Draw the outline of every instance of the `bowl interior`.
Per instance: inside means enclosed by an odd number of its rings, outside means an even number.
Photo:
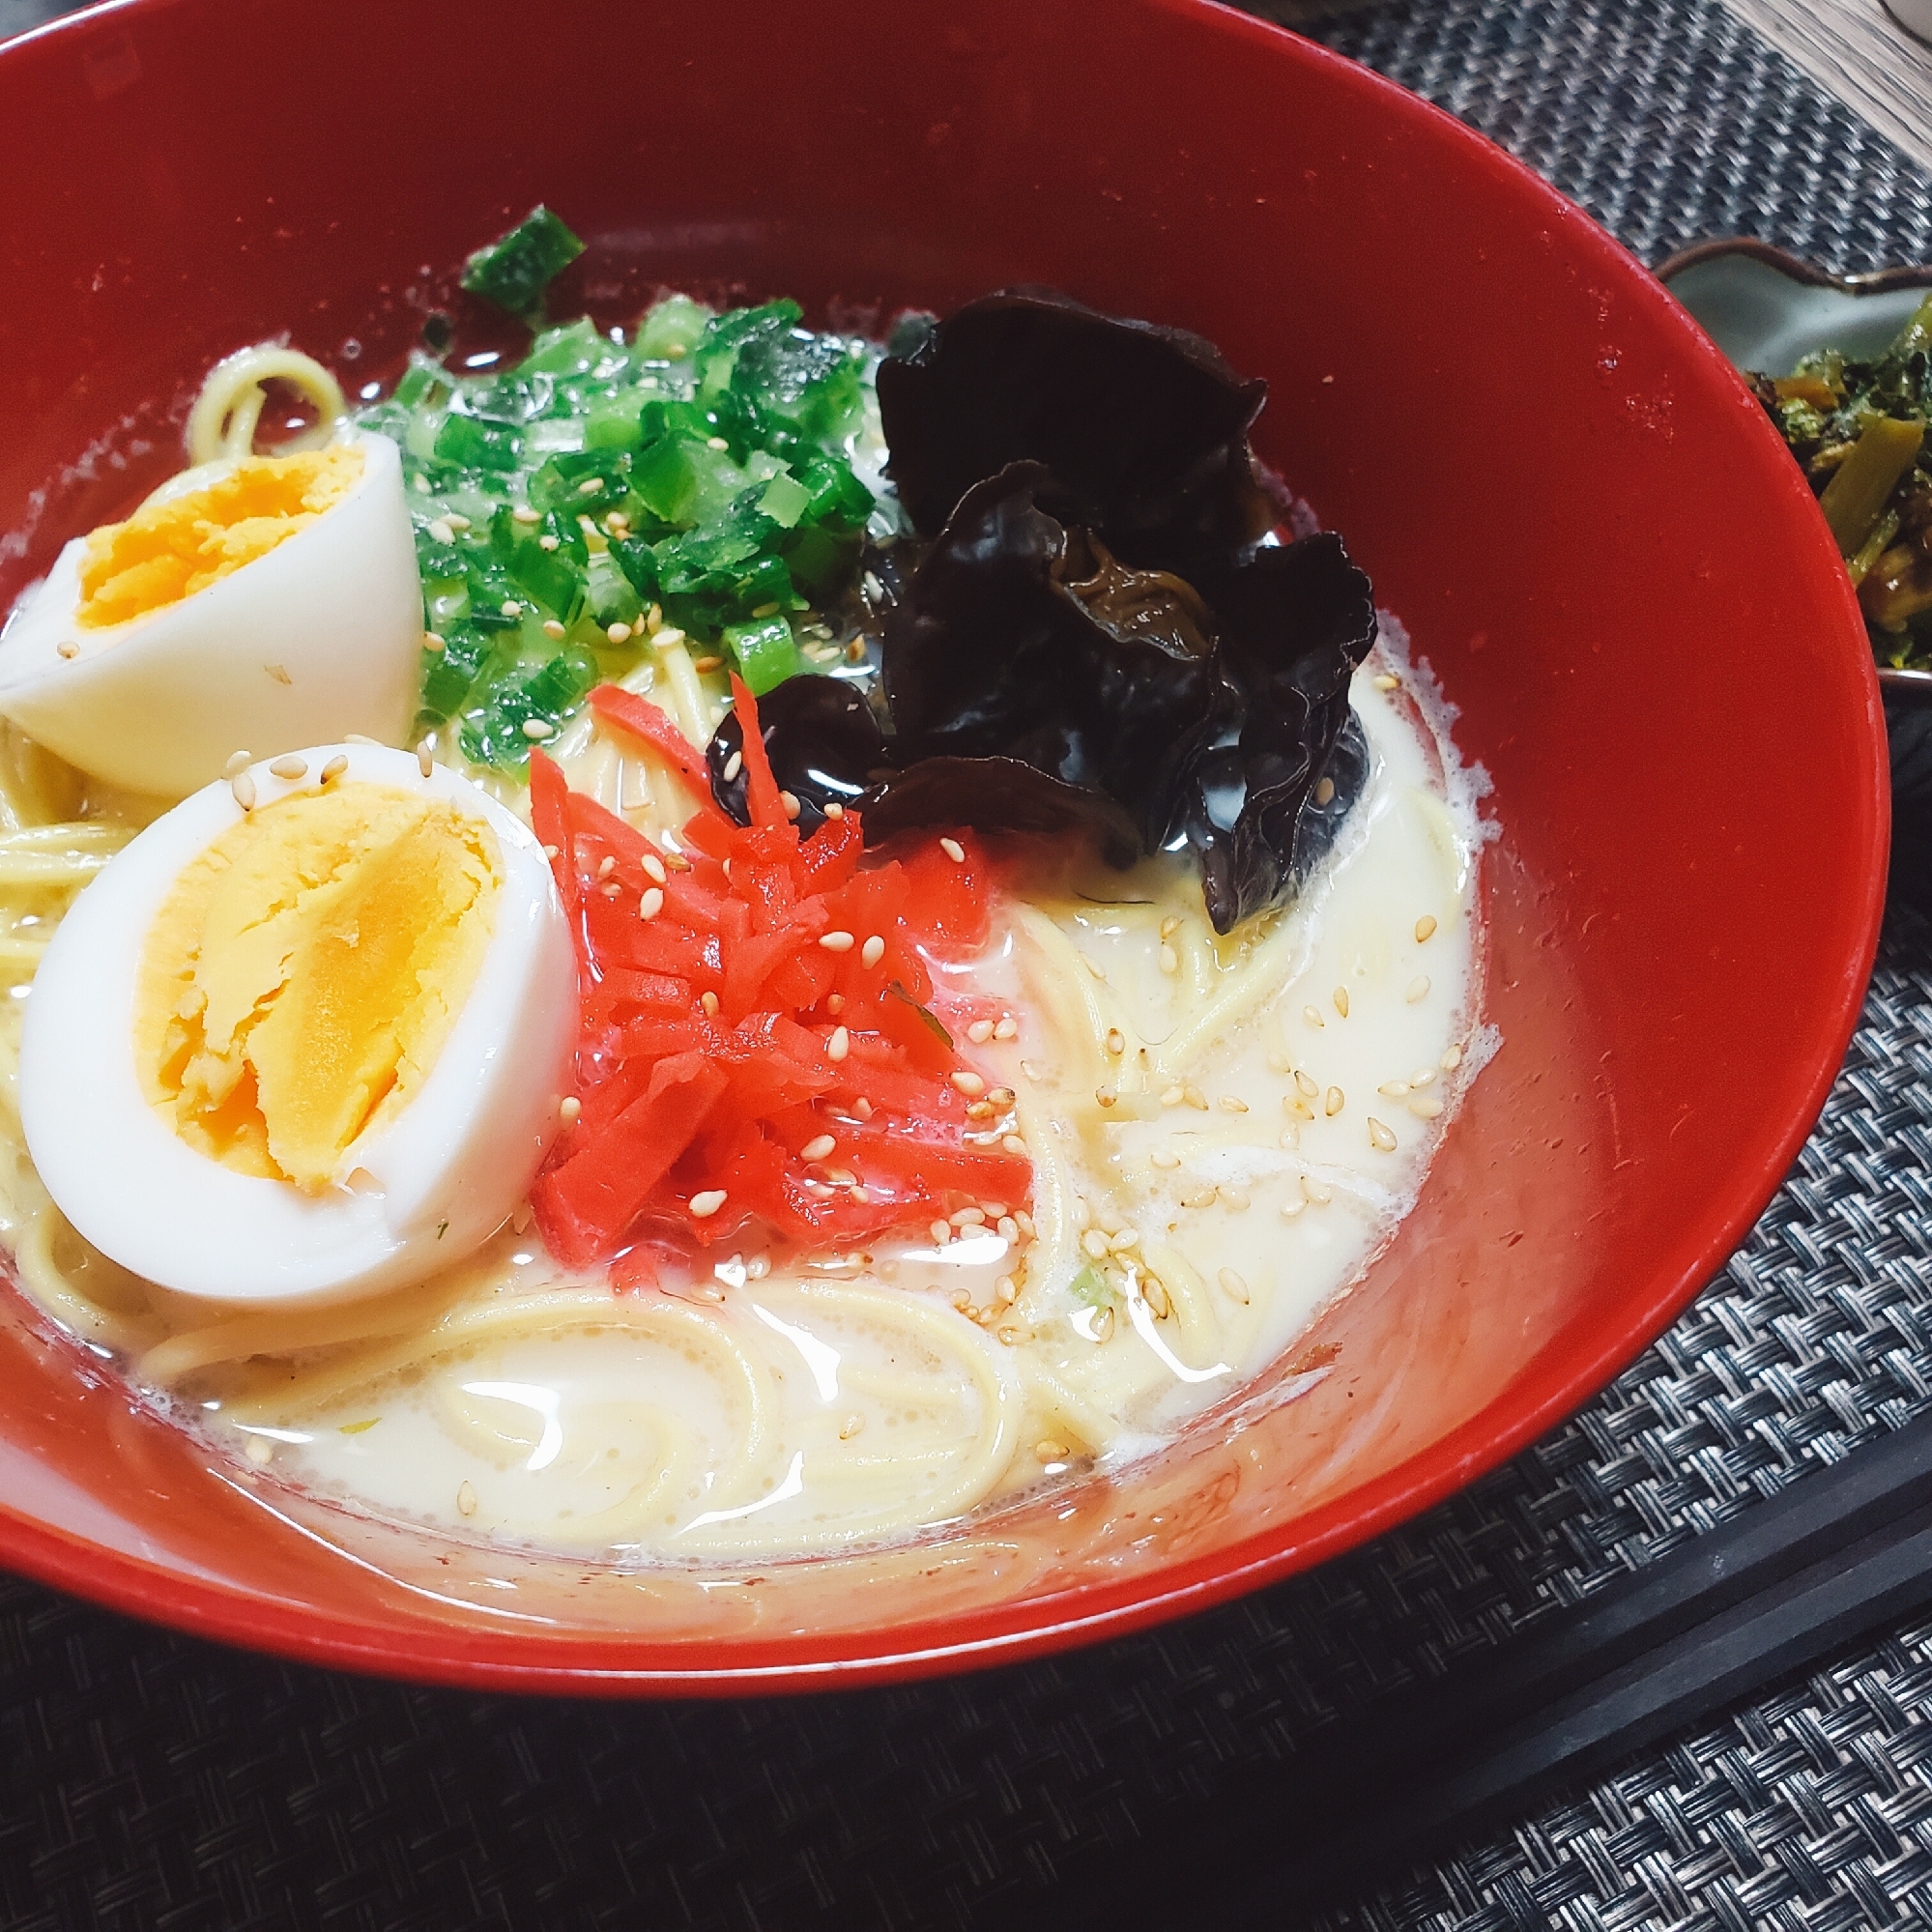
[[[0,52],[0,605],[46,566],[59,543],[173,466],[186,401],[214,357],[276,332],[352,371],[392,362],[469,250],[541,198],[591,240],[576,292],[603,316],[631,314],[660,283],[799,299],[850,324],[1025,279],[1205,333],[1272,387],[1257,444],[1360,559],[1461,712],[1458,741],[1490,774],[1499,837],[1485,854],[1486,1013],[1504,1041],[1446,1143],[1420,1208],[1272,1382],[1122,1476],[961,1525],[914,1548],[721,1577],[514,1559],[357,1519],[215,1460],[17,1300],[0,1305],[0,1558],[76,1590],[242,1641],[406,1674],[578,1689],[792,1685],[993,1658],[1172,1613],[1310,1562],[1390,1524],[1512,1452],[1628,1361],[1715,1269],[1773,1189],[1821,1103],[1855,1018],[1875,938],[1886,834],[1883,724],[1861,625],[1807,491],[1725,362],[1635,264],[1543,185],[1464,129],[1316,47],[1193,0],[984,5],[945,20],[882,0],[844,0],[811,19],[764,0],[719,12],[585,0],[554,35],[485,0],[455,35],[434,12],[347,0],[130,0]],[[340,52],[326,87],[263,72],[256,51],[314,32]],[[518,103],[584,101],[602,102],[512,139]]]

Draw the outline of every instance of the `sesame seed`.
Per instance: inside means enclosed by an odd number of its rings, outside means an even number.
[[[1140,1279],[1141,1298],[1157,1319],[1166,1320],[1172,1312],[1172,1304],[1164,1284],[1155,1277],[1150,1274]]]
[[[1296,1086],[1300,1093],[1311,1100],[1319,1094],[1319,1085],[1312,1077],[1304,1070],[1297,1069],[1293,1076]]]
[[[1125,1037],[1117,1027],[1110,1027],[1106,1036],[1106,1050],[1110,1054],[1117,1057],[1123,1054],[1125,1050]]]
[[[1004,1151],[1015,1156],[1024,1156],[1028,1152],[1024,1139],[1015,1133],[1004,1137],[1001,1143]]]
[[[706,439],[706,447],[715,451],[723,451],[730,447],[727,438],[715,435]]]
[[[527,505],[518,505],[512,511],[513,520],[523,525],[534,525],[540,521],[540,512]]]
[[[1387,692],[1399,688],[1400,680],[1396,676],[1385,673],[1376,676],[1372,680],[1373,685],[1377,690]]]
[[[661,605],[653,602],[646,613],[645,622],[647,630],[654,639],[663,626],[663,617]]]
[[[245,812],[251,812],[256,802],[256,789],[251,775],[245,769],[231,780],[231,789],[236,801]]]
[[[1409,1077],[1408,1086],[1419,1089],[1431,1084],[1437,1077],[1437,1069],[1426,1067],[1418,1070]]]
[[[957,840],[949,836],[939,839],[940,849],[949,859],[956,863],[964,862],[966,855],[964,846]]]
[[[743,758],[741,750],[734,750],[724,764],[721,775],[724,782],[729,785],[735,782],[743,768]]]
[[[1082,956],[1082,962],[1094,979],[1106,983],[1108,973],[1103,966],[1091,959]]]
[[[566,635],[565,626],[560,621],[553,619],[544,620],[542,628],[545,635],[553,641],[560,641]]]
[[[1379,1084],[1377,1092],[1384,1097],[1394,1099],[1405,1098],[1410,1089],[1409,1082],[1399,1080],[1392,1080]]]
[[[869,968],[877,966],[883,955],[885,948],[885,943],[881,936],[872,935],[866,939],[861,950],[861,962],[863,966]]]
[[[608,879],[616,868],[617,861],[615,855],[607,854],[599,863],[596,876],[600,880]]]
[[[630,532],[631,520],[628,514],[619,509],[614,509],[608,513],[605,520],[606,528],[612,534],[621,536]]]
[[[986,1044],[992,1037],[994,1030],[994,1023],[986,1020],[979,1020],[967,1027],[967,1038],[974,1044]]]
[[[455,533],[447,520],[439,518],[430,520],[426,528],[428,533],[437,543],[447,545],[453,543]]]
[[[1092,1225],[1092,1213],[1090,1205],[1084,1197],[1076,1196],[1071,1219],[1077,1231],[1082,1231]]]
[[[625,621],[614,621],[607,628],[606,634],[612,645],[620,645],[629,641],[632,635],[631,626]]]
[[[1325,1021],[1319,1009],[1312,1004],[1305,1005],[1303,1016],[1306,1023],[1316,1028],[1325,1028]]]
[[[690,1212],[694,1218],[706,1219],[716,1214],[724,1205],[728,1197],[726,1190],[707,1190],[694,1195],[689,1201]]]
[[[840,1427],[838,1433],[840,1441],[850,1440],[861,1432],[864,1426],[864,1419],[862,1415],[855,1413],[847,1417]]]
[[[1150,1165],[1163,1170],[1178,1168],[1181,1164],[1179,1156],[1167,1149],[1155,1149],[1149,1154]]]
[[[223,777],[231,780],[246,769],[252,761],[249,753],[245,750],[239,750],[230,755],[223,767]]]
[[[299,755],[291,754],[276,759],[268,767],[274,776],[289,782],[299,781],[307,775],[307,762]]]
[[[666,881],[668,875],[663,861],[654,854],[647,853],[642,861],[642,868],[646,875],[657,884],[662,885]]]
[[[936,1245],[943,1245],[950,1241],[952,1232],[949,1223],[944,1220],[936,1220],[929,1226],[929,1233]]]
[[[850,1048],[850,1035],[847,1027],[841,1024],[829,1036],[826,1047],[827,1057],[834,1062],[841,1062],[847,1057]]]
[[[1064,1458],[1068,1453],[1065,1446],[1050,1438],[1044,1438],[1035,1444],[1035,1455],[1044,1464]]]
[[[1304,1174],[1301,1178],[1301,1185],[1304,1196],[1310,1204],[1320,1206],[1329,1204],[1333,1198],[1333,1193],[1328,1185],[1310,1174]]]
[[[600,493],[604,485],[603,478],[594,476],[586,477],[578,485],[579,494],[586,497]]]
[[[522,604],[517,599],[505,599],[500,607],[501,614],[508,618],[516,618],[520,616],[522,611]]]
[[[1186,1097],[1185,1087],[1179,1083],[1174,1083],[1165,1089],[1160,1096],[1162,1107],[1174,1107],[1182,1104]]]
[[[1292,1059],[1284,1053],[1276,1049],[1267,1055],[1267,1063],[1271,1070],[1277,1074],[1285,1075],[1291,1072],[1293,1067]]]
[[[951,1082],[960,1093],[969,1099],[978,1099],[985,1091],[985,1081],[978,1074],[966,1069],[953,1071],[950,1077]]]
[[[1333,1002],[1340,1017],[1346,1019],[1349,1013],[1349,998],[1345,988],[1336,987],[1333,995]]]
[[[701,1005],[706,1017],[716,1017],[720,1007],[718,995],[715,991],[707,990],[701,995]]]
[[[1441,1055],[1439,1065],[1446,1071],[1453,1071],[1459,1066],[1462,1056],[1461,1046],[1453,1044]]]
[[[560,1117],[566,1126],[574,1123],[581,1116],[581,1100],[575,1096],[565,1096],[560,1103]]]
[[[643,893],[640,902],[640,916],[646,920],[655,919],[662,910],[666,899],[661,887],[651,886]]]
[[[1433,916],[1426,914],[1417,920],[1414,930],[1414,937],[1418,943],[1426,942],[1438,930],[1438,922]]]
[[[997,1086],[990,1090],[986,1097],[996,1109],[1003,1110],[1011,1108],[1015,1103],[1017,1096],[1012,1088],[1004,1086]]]
[[[1096,1103],[1103,1109],[1110,1109],[1115,1103],[1118,1097],[1115,1089],[1111,1084],[1104,1083],[1095,1089]]]
[[[1304,1212],[1308,1204],[1306,1198],[1295,1197],[1283,1200],[1281,1204],[1279,1210],[1281,1218],[1286,1221],[1293,1221]]]
[[[1232,1211],[1243,1211],[1251,1205],[1251,1198],[1245,1191],[1227,1184],[1219,1184],[1215,1191],[1218,1199]]]
[[[1011,1215],[1003,1215],[998,1218],[995,1224],[996,1230],[1009,1244],[1016,1243],[1019,1237],[1018,1224]]]
[[[344,733],[343,741],[350,744],[381,748],[384,744],[382,740],[357,733]]]
[[[459,1514],[467,1518],[475,1514],[478,1507],[478,1500],[473,1485],[466,1479],[459,1485],[456,1497],[456,1505]]]
[[[1300,1129],[1298,1124],[1290,1122],[1283,1131],[1280,1137],[1280,1145],[1285,1149],[1297,1149],[1300,1144]]]
[[[1231,1094],[1224,1094],[1219,1097],[1219,1105],[1223,1110],[1232,1113],[1245,1113],[1250,1110],[1248,1104],[1238,1096]]]
[[[1159,966],[1162,973],[1172,976],[1179,972],[1179,957],[1171,944],[1162,942],[1159,951]]]
[[[1346,1103],[1341,1087],[1332,1085],[1327,1090],[1324,1102],[1324,1113],[1331,1117],[1341,1110]]]
[[[540,849],[546,860],[553,863],[560,857],[560,848],[553,844],[543,844]]]
[[[1109,1252],[1108,1238],[1097,1228],[1089,1227],[1081,1235],[1081,1247],[1090,1259],[1105,1259]]]
[[[1184,1084],[1183,1096],[1187,1105],[1198,1110],[1208,1110],[1208,1101],[1198,1085],[1189,1082]]]
[[[293,680],[285,667],[279,664],[268,664],[263,667],[271,678],[283,686],[292,686]]]
[[[686,641],[686,633],[679,627],[660,623],[660,626],[652,629],[651,634],[656,645],[663,649],[681,645]]]
[[[873,1116],[875,1110],[869,1098],[862,1095],[853,1102],[852,1110],[860,1120],[870,1120]]]
[[[1022,1059],[1021,1064],[1021,1071],[1027,1081],[1038,1083],[1045,1076],[1046,1069],[1039,1062],[1029,1059]]]
[[[521,728],[524,735],[533,742],[547,739],[555,735],[555,727],[547,721],[539,718],[532,718],[526,720]]]
[[[1397,1139],[1392,1130],[1372,1116],[1369,1116],[1367,1122],[1369,1136],[1371,1145],[1381,1152],[1392,1152],[1397,1147]]]
[[[849,1197],[855,1203],[863,1205],[870,1201],[871,1197],[867,1190],[864,1186],[855,1183],[849,1186],[848,1191]]]
[[[826,1134],[817,1137],[806,1143],[800,1150],[800,1158],[809,1163],[822,1162],[835,1150],[836,1142],[834,1136]]]
[[[431,739],[425,738],[417,746],[417,757],[420,773],[425,779],[432,775],[435,764]]]
[[[1182,922],[1178,916],[1170,915],[1164,918],[1160,927],[1160,937],[1164,940],[1170,939],[1178,930]]]
[[[1139,1229],[1129,1225],[1117,1230],[1109,1236],[1109,1247],[1110,1252],[1117,1253],[1128,1252],[1139,1246],[1140,1238]]]
[[[1298,1095],[1288,1095],[1283,1098],[1284,1109],[1294,1121],[1312,1121],[1315,1116],[1308,1102]]]
[[[1232,1267],[1222,1267],[1217,1278],[1220,1285],[1229,1296],[1245,1306],[1250,1302],[1250,1293],[1244,1278]]]
[[[851,950],[854,943],[853,936],[849,932],[841,930],[834,930],[822,935],[819,939],[819,944],[825,950],[836,953],[843,953]]]
[[[1317,807],[1325,807],[1332,801],[1336,793],[1336,788],[1332,778],[1324,776],[1317,784],[1314,790],[1313,798]]]
[[[1430,991],[1430,979],[1426,975],[1418,975],[1408,986],[1405,991],[1405,998],[1408,1003],[1419,1003]]]
[[[969,1206],[955,1211],[949,1218],[951,1225],[956,1228],[983,1226],[987,1219],[985,1209],[975,1206]]]
[[[1197,1210],[1212,1206],[1218,1197],[1216,1189],[1209,1185],[1192,1190],[1181,1197],[1181,1206]]]
[[[1409,1102],[1409,1111],[1418,1118],[1431,1119],[1439,1116],[1443,1110],[1443,1103],[1432,1097],[1423,1097]]]
[[[447,649],[447,641],[439,634],[433,631],[425,631],[422,640],[422,647],[433,654],[442,653]]]
[[[257,1435],[250,1435],[246,1443],[244,1452],[249,1461],[259,1467],[266,1467],[272,1462],[274,1453],[274,1445],[272,1439]]]
[[[547,553],[553,553],[561,548],[561,538],[554,534],[546,533],[537,538],[539,548]]]
[[[337,754],[324,764],[319,775],[321,783],[326,784],[340,776],[347,770],[349,761],[345,755]]]
[[[1009,1305],[1017,1299],[1018,1285],[1014,1278],[1010,1274],[998,1278],[995,1283],[995,1297],[1000,1304]]]
[[[789,790],[780,790],[779,802],[786,818],[790,822],[794,822],[802,815],[802,804],[797,795]]]

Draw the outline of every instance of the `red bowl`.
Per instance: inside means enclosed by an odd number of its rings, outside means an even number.
[[[353,0],[130,0],[13,43],[0,71],[0,606],[47,564],[59,543],[172,466],[190,389],[216,356],[281,330],[322,356],[391,362],[466,251],[543,198],[591,240],[581,293],[598,312],[632,313],[657,283],[793,295],[848,322],[1029,279],[1207,334],[1272,386],[1259,448],[1345,537],[1460,709],[1459,743],[1491,773],[1502,836],[1485,860],[1488,1011],[1506,1044],[1474,1087],[1414,1215],[1298,1351],[1331,1370],[1292,1403],[1213,1415],[1127,1474],[957,1526],[912,1548],[768,1568],[738,1587],[494,1553],[346,1516],[245,1472],[159,1417],[12,1293],[0,1313],[0,1560],[56,1586],[231,1641],[397,1676],[580,1692],[705,1692],[902,1677],[1048,1650],[1175,1616],[1314,1563],[1401,1520],[1522,1447],[1630,1360],[1717,1268],[1769,1197],[1820,1107],[1855,1022],[1876,939],[1888,831],[1885,734],[1864,629],[1807,489],[1733,372],[1638,265],[1532,174],[1444,115],[1313,45],[1193,0],[989,0],[964,11],[850,0],[804,14],[771,0],[698,9],[581,0],[536,33],[524,11],[483,0],[463,15]]]

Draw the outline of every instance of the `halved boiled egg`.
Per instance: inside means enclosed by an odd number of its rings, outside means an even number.
[[[422,630],[420,589],[397,447],[382,436],[356,432],[310,452],[212,462],[170,480],[130,517],[67,544],[45,580],[24,598],[0,634],[0,713],[80,770],[133,791],[176,799],[216,778],[239,747],[268,757],[352,733],[400,744],[413,720]]]
[[[539,845],[516,818],[459,775],[384,747],[341,744],[284,757],[193,794],[137,836],[80,895],[48,944],[30,994],[21,1049],[18,1094],[28,1150],[53,1199],[85,1239],[129,1269],[172,1290],[237,1303],[321,1304],[425,1278],[483,1241],[523,1199],[559,1122],[577,1029],[575,965],[564,915]]]

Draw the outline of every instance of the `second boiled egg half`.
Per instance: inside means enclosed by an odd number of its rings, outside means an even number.
[[[237,748],[267,756],[352,733],[401,743],[413,720],[423,625],[420,589],[397,447],[383,436],[354,431],[314,451],[222,460],[185,472],[154,494],[132,516],[68,543],[43,582],[24,597],[0,633],[0,714],[83,772],[134,792],[177,799],[215,778]]]
[[[28,1000],[18,1078],[22,1123],[33,1161],[55,1202],[86,1240],[130,1270],[174,1291],[235,1303],[321,1304],[395,1286],[436,1272],[483,1241],[522,1201],[559,1122],[577,1028],[575,961],[562,907],[540,847],[518,819],[457,774],[385,747],[342,743],[284,757],[196,793],[139,834],[79,897],[50,941]]]

